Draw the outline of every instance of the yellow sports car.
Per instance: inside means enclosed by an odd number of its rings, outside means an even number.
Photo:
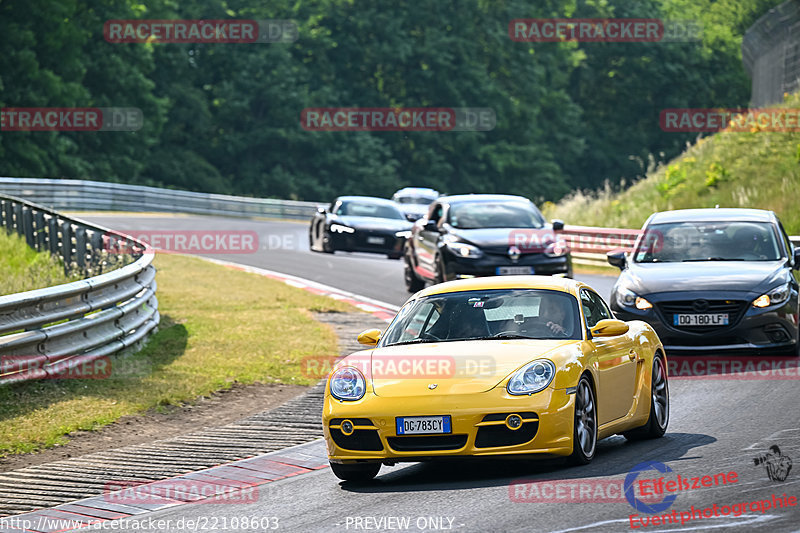
[[[343,480],[364,481],[375,477],[383,464],[458,456],[507,456],[542,454],[568,457],[572,463],[585,464],[593,460],[598,440],[619,432],[629,439],[661,437],[669,421],[669,402],[665,352],[654,330],[643,321],[617,321],[602,298],[586,284],[574,280],[539,276],[505,276],[444,282],[421,291],[409,299],[382,335],[378,329],[360,333],[358,342],[372,347],[342,359],[329,375],[324,397],[323,424],[330,464],[335,475]]]

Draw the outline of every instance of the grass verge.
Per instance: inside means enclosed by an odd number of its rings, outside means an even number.
[[[36,382],[0,388],[0,455],[29,452],[66,442],[66,435],[75,430],[94,430],[111,423],[125,415],[144,412],[161,406],[182,404],[219,390],[230,388],[233,383],[275,383],[308,384],[317,380],[302,377],[300,363],[306,356],[337,354],[337,339],[333,331],[312,318],[310,311],[353,311],[347,304],[313,294],[258,275],[233,270],[191,257],[159,254],[156,258],[159,306],[162,319],[159,332],[154,335],[143,350],[123,359],[112,359],[112,367],[128,370],[120,375],[115,371],[109,379],[78,379]]]
[[[9,234],[0,228],[0,295],[5,295],[47,287],[81,279],[79,273],[68,277],[64,273],[63,264],[56,258],[45,252],[37,252],[28,246],[23,238],[16,234]]]
[[[614,192],[610,188],[597,192],[575,192],[556,204],[548,203],[542,206],[547,218],[560,218],[571,224],[609,227],[640,228],[648,216],[654,212],[677,209],[721,206],[760,208],[775,211],[781,219],[787,232],[793,235],[800,234],[800,212],[797,208],[798,191],[800,187],[800,131],[781,132],[763,131],[755,127],[748,132],[725,131],[700,139],[683,153],[668,163],[652,171],[643,179],[621,192]],[[777,107],[797,109],[800,105],[800,93],[786,96],[786,101]]]

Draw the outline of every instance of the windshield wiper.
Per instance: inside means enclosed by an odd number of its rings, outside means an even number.
[[[489,336],[479,337],[473,340],[481,340],[502,339],[534,339],[534,337],[524,335],[516,334],[503,334],[501,335],[493,335]]]
[[[745,261],[741,258],[734,258],[712,257],[708,258],[692,259],[685,259],[681,262],[692,262],[713,261]]]
[[[412,344],[442,342],[434,339],[428,339],[418,338],[416,339],[406,341],[398,342],[386,345],[387,346],[392,346]]]

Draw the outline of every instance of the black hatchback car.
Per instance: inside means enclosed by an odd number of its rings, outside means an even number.
[[[648,219],[630,257],[621,252],[609,252],[607,261],[623,270],[612,290],[611,308],[621,320],[644,320],[652,325],[669,352],[751,351],[797,353],[800,342],[798,335],[798,284],[792,272],[800,267],[800,250],[794,248],[776,215],[770,211],[751,209],[692,209],[657,213]]]
[[[335,199],[329,207],[320,207],[312,218],[309,228],[309,244],[311,251],[330,253],[337,251],[361,252],[385,254],[392,259],[398,259],[402,256],[405,239],[409,235],[412,224],[401,211],[395,202],[383,198],[360,196],[342,196]]]
[[[467,277],[528,274],[572,276],[572,266],[569,248],[557,232],[563,229],[563,222],[555,220],[548,224],[537,207],[527,198],[510,195],[470,194],[439,197],[432,203],[426,216],[415,222],[405,248],[405,285],[410,292],[421,290],[427,281],[436,283]]]

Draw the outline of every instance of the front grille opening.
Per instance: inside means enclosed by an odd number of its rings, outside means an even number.
[[[400,452],[411,451],[429,451],[456,450],[464,447],[467,441],[468,435],[426,435],[424,436],[410,436],[388,437],[387,441],[390,447],[395,450]]]
[[[334,418],[329,421],[329,426],[340,425],[345,420],[349,420],[356,426],[374,426],[370,419],[364,418]]]
[[[478,428],[475,444],[475,448],[484,448],[510,446],[520,445],[530,441],[535,437],[538,430],[538,421],[523,422],[520,428],[516,430],[512,430],[504,425],[483,426]]]
[[[708,306],[704,306],[702,312],[696,308],[696,300],[685,300],[683,301],[669,301],[656,303],[657,307],[662,316],[664,321],[668,326],[683,332],[699,334],[723,330],[732,327],[740,320],[747,308],[747,302],[739,300],[706,300]],[[674,326],[674,316],[678,314],[716,314],[719,313],[728,313],[728,325],[700,326]]]
[[[364,429],[356,430],[350,435],[344,435],[340,429],[330,428],[330,433],[332,438],[338,447],[346,450],[361,451],[382,451],[384,448],[379,436],[378,435],[378,430],[366,430]],[[351,419],[355,424],[355,420]]]
[[[538,419],[536,413],[532,412],[517,412],[513,413],[509,412],[510,413],[494,413],[486,415],[482,420],[482,422],[497,421],[505,421],[507,417],[512,414],[516,414],[520,416],[523,420],[532,419]]]

